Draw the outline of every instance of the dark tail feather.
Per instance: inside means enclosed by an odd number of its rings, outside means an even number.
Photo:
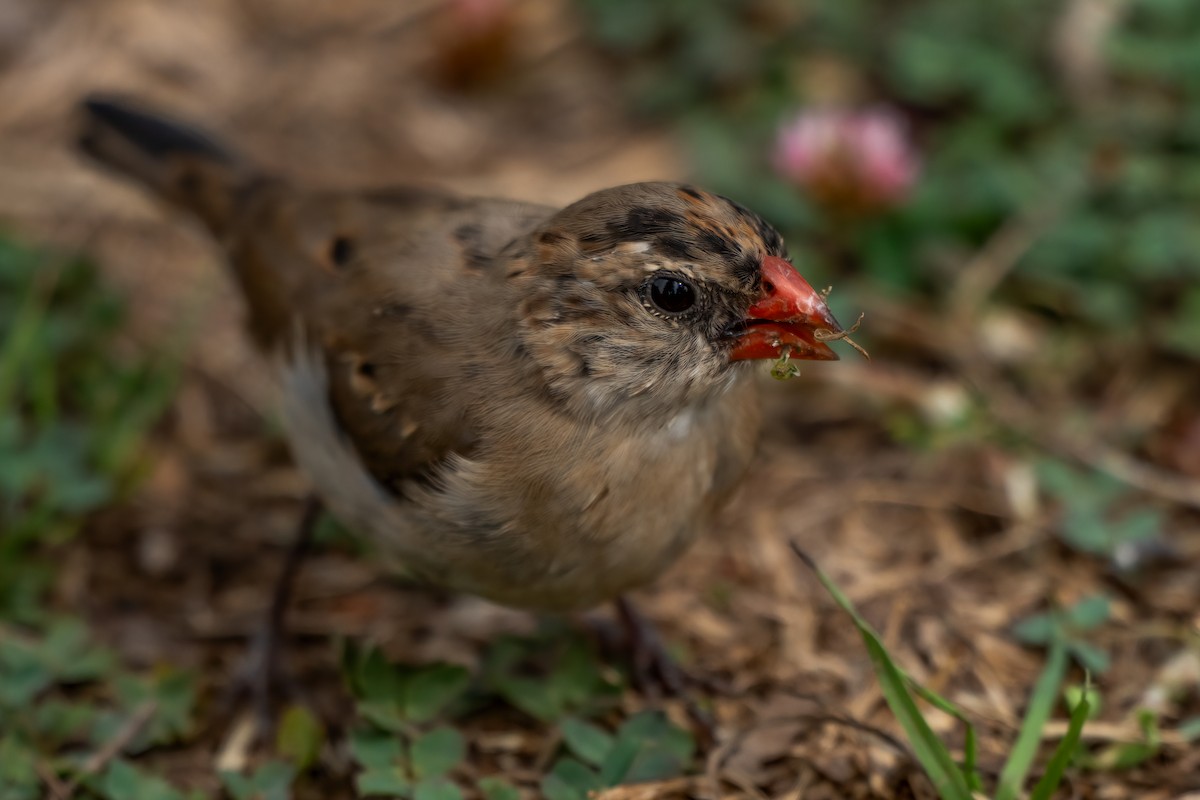
[[[104,165],[140,182],[168,201],[197,215],[218,234],[227,226],[237,188],[246,181],[247,170],[239,157],[198,129],[111,98],[89,97],[81,102],[83,122],[78,141],[81,150]]]

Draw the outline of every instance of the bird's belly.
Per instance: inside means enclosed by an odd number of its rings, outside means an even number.
[[[720,445],[713,437],[692,435],[694,420],[617,437],[599,430],[553,439],[557,444],[533,458],[529,449],[548,439],[541,430],[494,448],[477,459],[452,458],[436,482],[413,486],[401,498],[387,491],[373,479],[341,433],[324,398],[327,385],[322,359],[295,355],[281,370],[283,413],[294,455],[331,511],[351,528],[366,536],[385,559],[398,561],[409,571],[433,584],[478,595],[511,606],[556,610],[588,608],[652,580],[676,559],[706,525]]]
[[[702,530],[698,520],[688,520],[686,524],[640,530],[634,525],[616,533],[576,528],[561,546],[530,547],[534,542],[524,542],[514,548],[507,543],[481,541],[472,555],[451,562],[421,557],[405,559],[415,574],[436,585],[478,595],[502,605],[548,611],[564,611],[591,608],[650,582],[675,561]]]
[[[438,515],[451,524],[443,528],[453,538],[465,536],[448,570],[445,563],[416,567],[438,583],[512,606],[562,610],[591,607],[653,580],[674,561],[705,528],[717,453],[709,442],[666,440],[662,448],[640,436],[592,450],[586,457],[563,458],[574,468],[518,471],[470,464],[458,471],[462,483],[452,481],[434,503],[443,507]]]

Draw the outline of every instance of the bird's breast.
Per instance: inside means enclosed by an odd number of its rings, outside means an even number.
[[[489,422],[470,456],[451,455],[430,480],[408,485],[397,495],[378,484],[341,432],[325,399],[328,385],[324,362],[301,346],[292,358],[280,361],[284,418],[294,453],[332,512],[410,572],[444,588],[468,592],[511,606],[555,610],[591,607],[656,578],[707,526],[713,508],[749,459],[758,417],[738,410],[748,398],[731,395],[722,404],[685,408],[655,422],[625,419],[585,422],[545,413],[534,414],[514,403],[493,403]]]
[[[470,553],[450,580],[459,588],[511,605],[559,609],[591,606],[650,581],[671,564],[708,525],[728,431],[720,429],[707,409],[686,409],[658,424],[584,425],[572,429],[543,424],[526,438],[509,434],[496,448],[484,448],[478,458],[458,463],[442,483],[442,491],[427,501],[468,538]]]

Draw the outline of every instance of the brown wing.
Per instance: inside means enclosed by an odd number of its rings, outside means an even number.
[[[481,295],[479,284],[500,280],[495,257],[506,244],[525,234],[553,210],[509,201],[462,198],[428,191],[405,189],[354,194],[302,193],[279,184],[264,185],[247,194],[239,229],[225,240],[250,308],[250,323],[256,339],[269,351],[287,340],[297,319],[326,352],[334,412],[373,475],[388,486],[417,477],[451,453],[469,454],[476,436],[467,417],[464,337],[446,327],[470,320],[460,307]],[[480,314],[503,312],[482,307]]]
[[[268,353],[287,346],[298,324],[325,349],[335,413],[370,471],[385,485],[419,477],[451,452],[469,453],[475,437],[466,415],[469,392],[464,392],[462,337],[447,326],[470,324],[471,314],[462,309],[490,293],[478,284],[501,279],[493,256],[548,216],[554,209],[504,200],[468,199],[437,191],[409,188],[360,192],[313,192],[258,174],[229,149],[200,130],[110,98],[91,98],[81,105],[84,121],[79,144],[90,156],[149,187],[155,194],[201,219],[225,248],[249,306],[249,327],[257,343]],[[480,308],[482,315],[503,310]]]

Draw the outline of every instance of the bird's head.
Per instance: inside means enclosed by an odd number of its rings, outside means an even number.
[[[729,387],[750,360],[780,358],[786,351],[792,359],[829,360],[839,358],[821,339],[842,332],[823,299],[788,262],[782,237],[758,215],[727,199],[680,183],[641,183],[598,191],[563,209],[535,230],[528,245],[512,259],[507,278],[518,285],[520,339],[542,369],[552,390],[594,412],[637,398],[676,407],[708,397]]]

